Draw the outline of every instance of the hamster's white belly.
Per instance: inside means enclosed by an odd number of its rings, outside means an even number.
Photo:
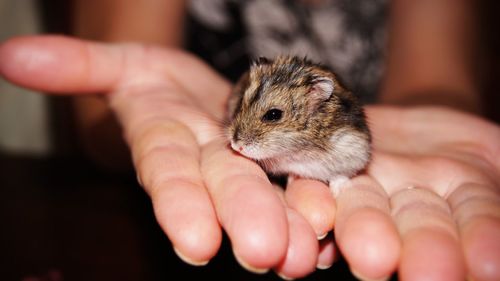
[[[331,146],[328,151],[310,150],[304,150],[279,157],[263,162],[264,169],[271,173],[280,174],[293,174],[301,177],[315,179],[326,182],[339,176],[351,177],[364,167],[369,159],[369,141],[361,135],[340,133],[334,134],[331,139]]]

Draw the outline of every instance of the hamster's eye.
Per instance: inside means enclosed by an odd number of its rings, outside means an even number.
[[[282,117],[282,111],[278,109],[271,109],[265,113],[262,118],[262,121],[265,122],[274,122],[280,120]]]

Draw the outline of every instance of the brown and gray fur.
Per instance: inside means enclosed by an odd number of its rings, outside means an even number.
[[[306,59],[289,56],[281,56],[274,60],[260,59],[254,62],[249,71],[242,76],[234,88],[233,93],[228,102],[228,115],[229,121],[228,134],[232,147],[244,155],[257,161],[267,172],[278,174],[290,174],[330,182],[339,178],[351,177],[364,168],[370,157],[370,134],[363,110],[354,95],[343,86],[334,73],[327,68]],[[281,119],[270,122],[263,117],[270,109],[276,109],[282,112]]]

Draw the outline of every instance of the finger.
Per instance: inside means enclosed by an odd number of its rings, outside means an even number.
[[[338,257],[338,251],[334,245],[333,236],[331,234],[318,242],[315,237],[315,233],[311,227],[310,223],[300,214],[295,210],[288,206],[285,197],[284,189],[276,185],[273,185],[276,192],[280,198],[284,207],[287,208],[289,227],[289,245],[285,259],[282,262],[275,270],[284,279],[293,279],[305,276],[314,270],[314,265],[320,269],[326,269],[330,267]]]
[[[190,130],[180,123],[173,121],[163,120],[163,122],[146,124],[140,133],[131,137],[129,142],[139,180],[151,197],[156,217],[160,225],[172,242],[177,254],[185,261],[191,264],[198,265],[206,264],[216,253],[221,243],[222,235],[215,212],[208,193],[204,186],[199,167],[200,159],[199,147]]]
[[[415,188],[399,191],[391,197],[391,203],[394,220],[402,237],[403,243],[399,274],[401,280],[465,280],[465,265],[461,251],[455,224],[451,216],[451,211],[445,201],[436,194],[428,190]]]
[[[13,38],[3,43],[0,47],[0,74],[15,83],[25,87],[57,93],[106,92],[131,85],[166,84],[180,86],[186,91],[206,101],[199,106],[217,113],[223,109],[226,98],[230,91],[230,84],[202,61],[182,51],[173,49],[160,49],[137,44],[121,45],[115,45],[90,42],[62,36],[29,36]]]
[[[360,176],[351,180],[353,186],[344,190],[337,198],[337,210],[335,228],[335,237],[341,252],[348,262],[352,272],[363,280],[377,280],[388,278],[396,268],[400,253],[400,241],[399,236],[390,216],[389,201],[386,194],[376,181],[367,176]]]
[[[285,196],[288,206],[299,212],[309,223],[313,228],[318,238],[321,239],[325,237],[330,230],[332,230],[335,219],[335,201],[328,187],[324,184],[317,181],[302,179],[294,179],[296,180],[290,181],[285,192]]]
[[[294,279],[306,276],[315,270],[317,262],[319,248],[317,239],[313,230],[306,220],[298,213],[295,210],[287,208],[287,214],[289,229],[289,244],[285,258],[275,269],[276,273],[286,280]]]
[[[208,188],[220,222],[226,231],[231,241],[234,254],[236,258],[242,266],[253,272],[264,272],[277,265],[285,258],[289,240],[288,231],[287,216],[281,200],[274,190],[266,175],[256,163],[236,154],[222,141],[215,140],[205,145],[202,151],[202,173]]]
[[[475,184],[464,184],[459,187],[449,196],[448,201],[450,203],[454,217],[458,225],[462,241],[462,245],[469,276],[473,280],[500,280],[500,240],[498,239],[500,236],[500,195],[498,191],[491,187]]]
[[[90,43],[75,39],[59,36],[32,36],[28,37],[19,37],[11,39],[2,44],[0,48],[0,73],[9,80],[22,86],[44,91],[57,92],[88,92],[107,91],[114,88],[125,70],[123,66],[123,50],[119,48],[114,48],[104,44]]]
[[[335,247],[334,238],[332,234],[328,235],[323,239],[319,241],[319,252],[318,259],[316,267],[317,268],[322,270],[330,268],[333,264],[333,263],[339,259],[340,255],[336,246]]]

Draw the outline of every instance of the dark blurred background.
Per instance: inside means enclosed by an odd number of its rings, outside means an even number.
[[[41,102],[47,105],[48,133],[46,137],[51,144],[48,153],[35,149],[35,153],[25,152],[9,149],[9,145],[0,146],[0,280],[22,280],[29,276],[47,277],[51,275],[53,280],[172,280],[174,272],[184,279],[225,277],[234,280],[281,280],[272,273],[262,276],[251,274],[240,268],[235,261],[226,238],[221,251],[209,265],[201,268],[186,265],[176,257],[169,242],[155,221],[148,198],[137,184],[134,175],[117,173],[104,173],[85,160],[81,153],[75,135],[70,103],[63,97],[50,97]],[[500,36],[498,30],[500,23],[500,5],[495,1],[478,1],[479,9],[481,47],[477,54],[478,69],[487,117],[496,122],[500,121],[500,99],[498,93],[500,89]],[[0,27],[2,40],[16,34],[45,32],[71,34],[71,1],[60,0],[42,1],[33,1],[31,6],[40,25],[32,30],[17,29],[4,25]],[[306,280],[327,280],[335,272],[337,280],[354,280],[345,264],[341,262],[328,270],[317,272]],[[13,9],[25,7],[27,0],[0,0],[0,15],[17,14]],[[0,134],[6,134],[20,125],[17,120],[3,120],[4,128],[9,122],[7,132],[0,130]],[[17,107],[10,99],[1,98],[0,109]],[[26,24],[21,16],[9,24]],[[25,119],[26,112],[18,111],[19,120]]]

